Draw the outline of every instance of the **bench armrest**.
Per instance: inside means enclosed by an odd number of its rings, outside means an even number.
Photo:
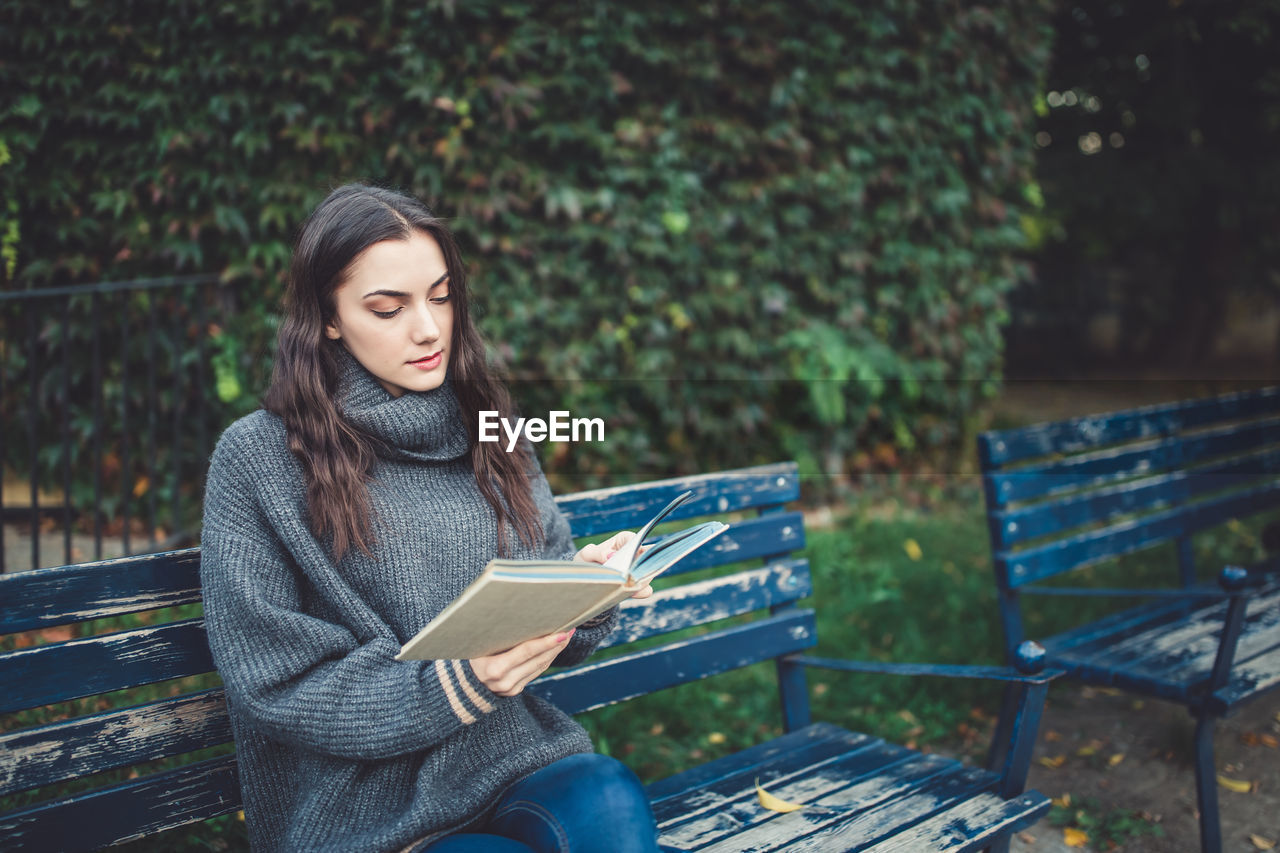
[[[936,676],[980,679],[1031,684],[1045,684],[1064,673],[1060,670],[1045,670],[1046,651],[1035,641],[1025,641],[1018,648],[1013,667],[936,664],[895,663],[827,658],[796,654],[787,656],[787,660],[804,666],[842,671],[901,675],[908,676]]]
[[[995,680],[1006,682],[1000,715],[987,758],[987,768],[1000,773],[999,793],[1004,798],[1019,796],[1024,790],[1032,753],[1050,681],[1063,674],[1062,670],[1045,668],[1047,653],[1041,645],[1033,641],[1025,641],[1016,650],[1013,667],[924,664],[898,664],[825,658],[796,654],[785,656],[783,662],[787,668],[816,667],[841,671],[909,675],[942,676]]]

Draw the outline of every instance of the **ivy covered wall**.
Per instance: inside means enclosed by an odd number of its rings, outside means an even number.
[[[249,2],[8,0],[0,11],[0,136],[8,161],[0,165],[1,215],[15,255],[5,286],[17,288],[211,271],[250,285],[239,322],[219,328],[223,396],[221,422],[256,405],[293,230],[329,188],[355,178],[407,189],[452,219],[469,261],[483,329],[508,367],[525,413],[562,409],[607,420],[607,442],[548,451],[543,458],[560,478],[691,471],[798,456],[809,471],[895,466],[903,455],[959,444],[1000,375],[1004,294],[1026,271],[1019,260],[1033,156],[1033,103],[1049,56],[1047,0],[827,2],[810,0],[619,3],[551,2]]]

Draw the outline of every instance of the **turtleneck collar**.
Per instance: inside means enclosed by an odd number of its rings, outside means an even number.
[[[446,461],[459,458],[468,452],[468,441],[459,406],[452,384],[448,379],[438,388],[425,392],[407,392],[395,398],[341,345],[337,345],[339,372],[337,399],[342,414],[359,429],[379,441],[378,455],[392,459],[426,461]]]

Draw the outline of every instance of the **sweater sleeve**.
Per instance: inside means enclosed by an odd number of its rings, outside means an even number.
[[[467,661],[395,661],[400,645],[390,636],[377,634],[361,642],[348,627],[303,612],[300,573],[278,540],[256,517],[249,491],[237,475],[254,469],[241,463],[229,469],[228,453],[215,453],[207,494],[201,570],[207,631],[213,656],[233,709],[274,739],[318,753],[353,760],[377,760],[428,749],[491,711],[502,701],[479,682]]]
[[[555,503],[548,483],[532,452],[535,467],[530,474],[530,483],[535,502],[541,514],[545,539],[543,556],[548,559],[572,559],[577,550],[574,542],[569,524]],[[618,607],[613,607],[579,627],[564,650],[555,659],[553,666],[567,666],[582,662],[592,654],[604,639],[610,635],[616,626],[618,618]]]

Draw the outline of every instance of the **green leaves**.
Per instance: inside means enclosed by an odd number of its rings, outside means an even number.
[[[0,117],[13,162],[0,168],[0,197],[16,200],[23,228],[15,275],[33,285],[168,274],[180,268],[254,280],[258,294],[223,331],[227,341],[261,340],[277,307],[292,234],[332,186],[361,179],[415,192],[450,220],[464,248],[481,329],[509,363],[524,410],[585,407],[610,420],[610,440],[554,462],[565,477],[628,469],[707,470],[816,447],[835,460],[871,443],[924,450],[955,445],[974,398],[971,381],[999,377],[1002,298],[1016,280],[1032,183],[1030,126],[1046,49],[1047,4],[1001,0],[980,10],[896,1],[874,7],[816,0],[584,8],[573,4],[385,4],[373,12],[347,1],[304,4],[296,14],[264,2],[199,12],[179,3],[107,22],[56,4],[14,0],[14,26],[0,30],[0,86],[23,94]],[[215,389],[230,411],[258,395],[223,348]]]

